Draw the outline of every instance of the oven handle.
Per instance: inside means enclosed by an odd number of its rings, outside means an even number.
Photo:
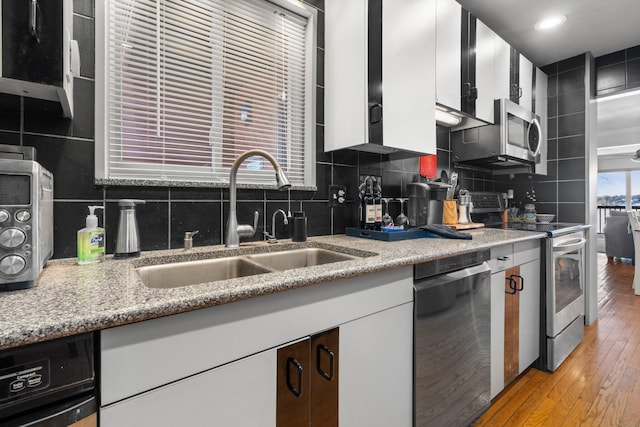
[[[577,250],[582,248],[586,242],[586,238],[582,238],[578,240],[572,240],[568,242],[556,245],[553,246],[553,250],[554,252],[558,252],[563,251],[561,252]]]

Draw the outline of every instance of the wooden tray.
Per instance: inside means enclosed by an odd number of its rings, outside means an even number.
[[[407,230],[408,231],[387,232],[371,230],[367,230],[349,227],[345,229],[345,234],[349,236],[385,241],[397,241],[421,238],[437,238],[441,236],[435,234],[419,228]]]
[[[471,229],[482,228],[486,225],[483,223],[465,223],[467,224],[462,224],[446,225],[445,223],[446,226],[451,228],[455,230],[464,230]]]

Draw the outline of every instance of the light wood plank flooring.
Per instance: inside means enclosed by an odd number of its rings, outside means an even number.
[[[631,288],[634,268],[630,263],[608,262],[605,254],[598,254],[598,321],[585,329],[585,339],[555,373],[549,374],[532,368],[526,371],[507,389],[495,398],[490,408],[474,425],[481,426],[640,426],[640,296],[635,296]]]

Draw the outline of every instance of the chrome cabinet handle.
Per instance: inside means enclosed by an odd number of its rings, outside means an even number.
[[[29,11],[29,33],[35,38],[38,43],[40,42],[37,32],[37,14],[38,4],[37,0],[31,0]]]

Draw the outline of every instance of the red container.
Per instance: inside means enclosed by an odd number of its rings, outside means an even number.
[[[419,174],[423,177],[430,179],[435,178],[437,173],[437,155],[432,155],[420,156],[419,169]]]

